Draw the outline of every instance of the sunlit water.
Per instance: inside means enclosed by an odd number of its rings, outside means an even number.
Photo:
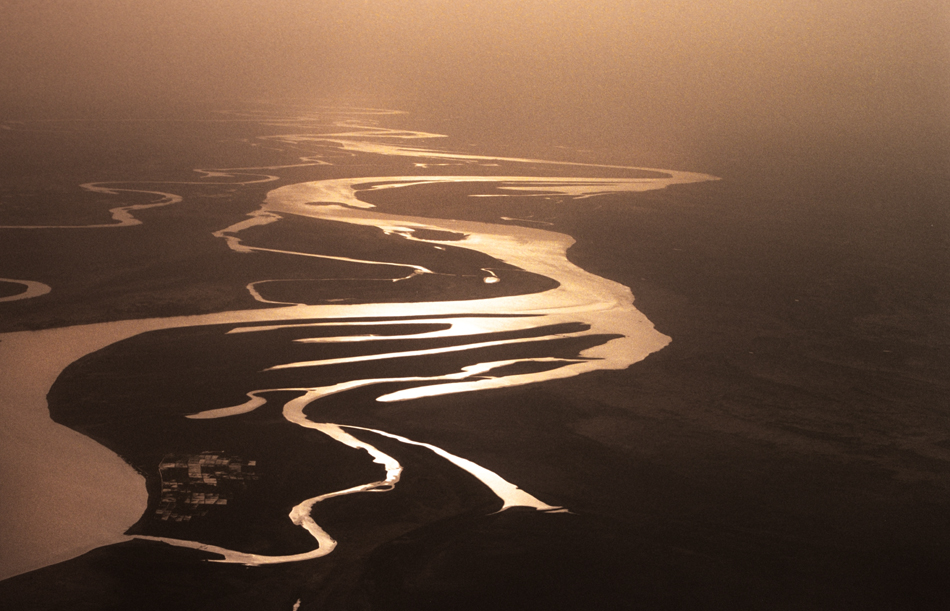
[[[429,450],[474,476],[499,498],[501,510],[522,506],[545,512],[566,510],[542,501],[498,474],[434,445],[378,430],[318,420],[320,398],[354,389],[391,382],[410,383],[397,391],[379,395],[378,400],[387,402],[539,383],[605,369],[624,369],[670,342],[634,306],[630,288],[582,270],[566,258],[574,239],[564,234],[514,223],[507,216],[491,223],[385,214],[360,198],[361,191],[398,190],[408,196],[419,187],[457,182],[494,186],[493,197],[537,195],[576,199],[607,194],[661,189],[671,185],[715,179],[703,174],[662,170],[652,178],[601,178],[512,175],[510,169],[546,167],[581,171],[593,167],[632,171],[641,169],[473,155],[409,146],[412,141],[430,141],[439,135],[361,126],[351,119],[337,124],[344,130],[326,134],[306,131],[266,138],[270,144],[325,146],[354,155],[411,157],[418,159],[417,168],[448,162],[461,162],[479,170],[479,174],[382,176],[331,179],[287,185],[270,191],[260,208],[245,220],[215,232],[235,253],[271,252],[291,257],[335,259],[359,264],[404,267],[405,277],[392,279],[393,283],[434,272],[422,265],[360,259],[259,246],[246,236],[251,228],[303,217],[378,228],[390,235],[438,246],[446,242],[430,236],[452,234],[451,245],[476,251],[521,269],[557,281],[557,288],[538,293],[491,298],[421,302],[313,305],[272,301],[262,296],[261,287],[281,279],[261,279],[246,288],[260,302],[287,307],[168,319],[152,319],[95,326],[97,335],[111,325],[110,336],[127,337],[144,331],[181,326],[260,321],[260,325],[235,327],[232,333],[262,333],[294,325],[300,329],[320,326],[312,319],[352,320],[353,335],[297,340],[315,343],[380,341],[376,336],[360,333],[361,319],[369,316],[397,324],[410,315],[417,324],[431,317],[449,328],[411,337],[483,338],[447,348],[393,352],[343,358],[273,363],[272,370],[296,368],[304,372],[343,362],[368,362],[549,340],[552,335],[484,341],[484,335],[561,325],[578,329],[555,337],[604,336],[610,338],[570,358],[541,357],[505,359],[468,366],[441,376],[386,377],[346,380],[332,385],[255,389],[243,405],[215,407],[188,417],[196,419],[227,418],[265,406],[269,393],[292,390],[300,394],[282,407],[285,419],[366,453],[381,469],[380,479],[342,490],[301,500],[288,519],[311,534],[315,543],[311,552],[280,556],[264,556],[195,542],[164,538],[165,542],[221,554],[220,561],[254,565],[296,561],[328,555],[338,545],[312,518],[313,507],[328,498],[386,491],[397,485],[404,469],[398,460],[352,434],[363,430]],[[115,207],[111,224],[90,227],[121,227],[140,222],[134,216],[135,210],[178,204],[183,198],[173,193],[90,182],[82,188],[113,196],[132,191],[160,198],[149,204]],[[274,180],[274,174],[285,168],[329,164],[317,155],[302,158],[298,165],[199,170],[206,179],[244,184]],[[545,363],[544,371],[511,374],[509,367],[530,361]],[[317,116],[279,120],[298,129],[317,121]],[[29,288],[22,299],[41,294],[42,285],[18,280]],[[482,269],[482,283],[503,282],[491,269]],[[485,176],[485,169],[504,164],[507,176]],[[101,347],[101,341],[90,336],[87,353]]]

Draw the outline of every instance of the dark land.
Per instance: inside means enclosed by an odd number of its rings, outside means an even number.
[[[651,192],[584,199],[455,199],[442,192],[402,202],[396,192],[375,192],[373,202],[403,214],[488,220],[502,215],[530,219],[575,237],[570,259],[591,272],[631,286],[638,307],[673,343],[628,369],[524,387],[387,404],[374,403],[375,389],[320,403],[322,420],[376,428],[436,445],[496,471],[546,502],[568,507],[572,514],[496,513],[496,502],[476,480],[421,448],[408,448],[370,433],[360,434],[406,462],[405,480],[394,491],[324,508],[318,520],[341,544],[326,558],[286,566],[242,567],[203,562],[213,555],[142,540],[112,546],[0,582],[0,600],[11,609],[290,609],[298,599],[302,609],[944,609],[950,607],[950,478],[950,227],[945,200],[950,182],[942,149],[909,154],[890,164],[848,151],[822,157],[737,148],[733,155],[682,169],[711,172],[723,180]],[[258,461],[258,476],[220,512],[184,526],[190,535],[282,553],[306,547],[297,533],[278,525],[300,486],[320,492],[378,475],[352,451],[285,424],[275,410],[291,395],[274,393],[265,409],[225,420],[195,421],[170,417],[243,402],[248,379],[271,376],[263,386],[292,385],[294,373],[259,372],[293,337],[226,336],[211,327],[150,333],[116,344],[70,366],[50,393],[51,416],[112,448],[149,476],[150,507],[134,530],[166,535],[174,526],[155,523],[157,460],[215,450]],[[366,298],[366,286],[337,286],[339,293],[313,293],[306,283],[345,275],[329,263],[304,268],[275,256],[234,254],[209,234],[243,218],[275,186],[333,175],[408,173],[398,160],[374,158],[372,169],[349,167],[341,165],[282,170],[280,181],[246,186],[154,186],[186,196],[181,204],[140,212],[143,225],[120,229],[0,229],[0,277],[41,281],[55,288],[38,299],[0,303],[0,330],[13,331],[113,320],[262,307],[242,289],[247,282],[280,277],[301,281],[297,291],[315,299]],[[306,153],[246,146],[259,126],[144,123],[25,133],[0,131],[3,164],[2,224],[67,217],[71,223],[106,222],[115,198],[78,192],[77,183],[114,180],[194,180],[193,168],[271,165]],[[334,246],[339,252],[370,247],[396,255],[396,244],[369,235]],[[434,373],[459,366],[442,358],[411,365]],[[337,228],[300,226],[301,235],[319,234],[324,245]],[[359,366],[339,366],[333,379],[360,377]],[[541,279],[524,279],[529,291],[545,288]],[[417,297],[425,301],[442,288],[425,288]],[[556,347],[568,355],[584,347],[571,344]],[[453,265],[485,266],[460,256]]]

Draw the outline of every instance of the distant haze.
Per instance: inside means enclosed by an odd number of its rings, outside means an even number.
[[[895,134],[915,141],[944,138],[950,119],[950,5],[944,0],[704,0],[310,0],[5,0],[0,6],[0,114],[9,119],[31,113],[156,112],[170,114],[191,103],[261,97],[295,96],[304,99],[357,97],[370,103],[392,104],[394,99],[505,133],[552,139],[563,133],[618,140],[639,137],[665,138],[888,138]]]

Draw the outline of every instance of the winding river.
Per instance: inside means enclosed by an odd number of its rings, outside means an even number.
[[[500,218],[494,223],[398,215],[381,211],[360,196],[390,189],[409,195],[416,189],[463,183],[492,188],[491,197],[536,196],[576,199],[608,194],[663,189],[670,185],[715,180],[704,174],[654,169],[649,177],[641,177],[646,169],[474,155],[407,145],[414,142],[430,142],[439,135],[361,125],[358,119],[346,118],[330,132],[307,130],[262,139],[272,146],[306,145],[348,155],[414,158],[421,170],[447,163],[478,168],[478,173],[349,177],[296,183],[270,190],[259,209],[241,221],[214,233],[239,257],[265,252],[287,257],[334,259],[360,265],[384,265],[406,269],[393,283],[436,272],[423,265],[329,255],[255,244],[252,229],[303,217],[377,229],[405,240],[472,250],[557,283],[557,288],[536,293],[477,299],[393,303],[311,304],[273,300],[264,296],[262,287],[285,280],[264,278],[246,287],[252,296],[269,308],[199,316],[137,320],[0,336],[0,359],[19,359],[24,351],[63,355],[51,360],[59,367],[108,344],[149,330],[216,324],[236,324],[231,333],[262,333],[292,327],[305,331],[322,325],[314,319],[329,319],[353,329],[344,337],[315,336],[296,340],[310,343],[379,342],[380,338],[360,331],[366,317],[398,323],[411,316],[414,323],[440,322],[445,328],[412,337],[458,339],[449,347],[273,363],[271,370],[297,369],[304,373],[340,363],[371,362],[543,341],[553,336],[509,333],[552,328],[569,329],[554,336],[568,338],[607,337],[573,357],[538,356],[477,363],[445,375],[350,379],[337,384],[255,389],[242,405],[221,405],[189,416],[193,419],[225,418],[259,409],[273,392],[294,391],[298,395],[282,407],[288,421],[365,453],[380,469],[380,478],[350,488],[300,500],[287,518],[314,537],[311,552],[270,557],[184,540],[159,538],[169,544],[201,549],[220,555],[217,561],[257,565],[298,561],[330,554],[338,544],[313,518],[314,506],[331,497],[387,491],[398,485],[404,468],[397,459],[357,436],[366,431],[429,450],[475,477],[499,498],[499,511],[524,506],[544,513],[570,510],[546,503],[494,472],[436,446],[383,431],[318,420],[320,399],[354,389],[400,381],[401,390],[381,393],[376,400],[390,402],[538,383],[598,370],[627,368],[670,342],[634,306],[630,288],[582,270],[567,259],[571,236]],[[81,531],[72,542],[66,534],[23,566],[34,566],[102,544],[123,540],[131,513],[97,512],[104,526],[92,540]],[[102,447],[87,440],[79,442],[72,433],[49,430],[42,434],[57,457],[83,446],[82,456],[103,464],[125,482],[119,489],[141,486],[141,479]],[[114,208],[112,228],[134,225],[136,209],[178,204],[183,198],[170,192],[134,189],[135,183],[88,183],[82,188],[113,196],[134,192],[155,195],[157,203]],[[21,384],[6,367],[0,369],[1,398],[10,408],[40,415],[51,379],[24,386],[29,392],[9,390]],[[205,178],[218,181],[267,171],[237,185],[272,180],[282,168],[329,164],[318,155],[309,155],[296,165],[200,170]],[[626,178],[517,174],[518,169],[548,167],[553,175],[595,168],[638,175]],[[318,115],[274,121],[301,129],[317,122]],[[504,282],[492,269],[481,269],[481,281],[489,285]],[[43,287],[23,281],[30,288],[21,298],[39,295]],[[529,362],[544,365],[533,369],[512,367]],[[505,175],[484,175],[504,165]],[[141,514],[142,495],[134,498]],[[18,549],[31,545],[21,540]]]

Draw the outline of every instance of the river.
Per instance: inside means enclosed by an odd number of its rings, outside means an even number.
[[[362,452],[381,469],[379,479],[314,497],[303,492],[288,519],[314,537],[313,550],[304,553],[267,555],[229,549],[199,541],[135,535],[220,554],[220,561],[254,565],[296,561],[330,554],[338,543],[312,516],[313,507],[326,499],[366,492],[384,492],[398,485],[403,468],[398,459],[355,435],[365,431],[428,450],[474,476],[499,499],[499,511],[522,506],[545,512],[570,511],[543,501],[499,474],[425,441],[342,422],[321,422],[308,407],[326,397],[362,388],[400,383],[400,389],[378,393],[377,402],[394,402],[538,383],[604,369],[624,369],[669,343],[635,307],[630,288],[582,270],[567,259],[572,237],[540,227],[541,222],[504,216],[490,222],[402,214],[381,210],[367,200],[381,194],[410,199],[419,190],[466,186],[473,207],[490,197],[495,205],[509,196],[575,200],[716,179],[707,175],[677,171],[477,155],[405,144],[437,142],[438,134],[385,129],[357,114],[336,120],[330,132],[312,129],[327,120],[318,113],[278,118],[293,132],[266,137],[268,146],[306,146],[367,159],[368,167],[378,166],[381,158],[410,159],[421,172],[448,165],[447,174],[370,175],[297,182],[270,190],[257,212],[212,234],[241,258],[265,253],[297,259],[334,261],[364,268],[378,266],[402,271],[376,283],[382,290],[433,276],[452,276],[423,263],[350,256],[258,242],[254,232],[266,226],[272,232],[297,219],[311,219],[379,230],[383,234],[443,251],[463,249],[476,252],[504,265],[481,267],[467,278],[490,288],[516,281],[512,268],[549,279],[557,286],[538,292],[458,299],[449,294],[421,302],[409,299],[369,303],[315,303],[306,298],[288,299],[304,279],[259,278],[245,288],[263,309],[223,312],[208,315],[130,320],[0,336],[0,385],[8,443],[4,443],[4,497],[16,496],[16,531],[4,527],[2,547],[7,551],[1,578],[71,557],[97,546],[127,540],[127,528],[139,518],[146,502],[142,477],[106,448],[48,420],[44,399],[59,371],[69,364],[110,344],[152,330],[235,324],[231,332],[264,334],[287,329],[318,329],[325,319],[347,329],[344,334],[303,336],[293,340],[314,346],[359,343],[368,348],[365,354],[289,360],[275,353],[269,371],[297,370],[302,379],[332,365],[388,362],[489,348],[510,348],[557,339],[591,340],[573,356],[537,355],[473,363],[444,374],[369,377],[306,385],[253,388],[245,404],[211,406],[186,418],[204,420],[246,414],[267,404],[270,394],[290,391],[299,395],[282,407],[285,419]],[[112,197],[128,193],[154,194],[162,199],[152,204],[114,208],[112,224],[44,225],[35,228],[81,231],[110,226],[119,231],[138,222],[136,210],[184,204],[170,182],[157,191],[144,183],[85,183],[82,188]],[[392,325],[438,323],[440,329],[410,335],[413,340],[451,338],[453,345],[411,350],[372,349],[373,344],[401,339],[398,334],[384,337],[359,331],[368,318]],[[283,169],[329,164],[321,155],[300,156],[300,164],[196,170],[210,181],[240,185],[276,180]],[[84,473],[104,474],[101,481],[84,478],[81,486],[63,484],[64,466],[80,464]],[[30,288],[20,298],[39,296],[47,290],[37,282],[16,280]],[[583,176],[585,170],[610,171],[611,177]],[[66,525],[56,516],[73,515]]]

